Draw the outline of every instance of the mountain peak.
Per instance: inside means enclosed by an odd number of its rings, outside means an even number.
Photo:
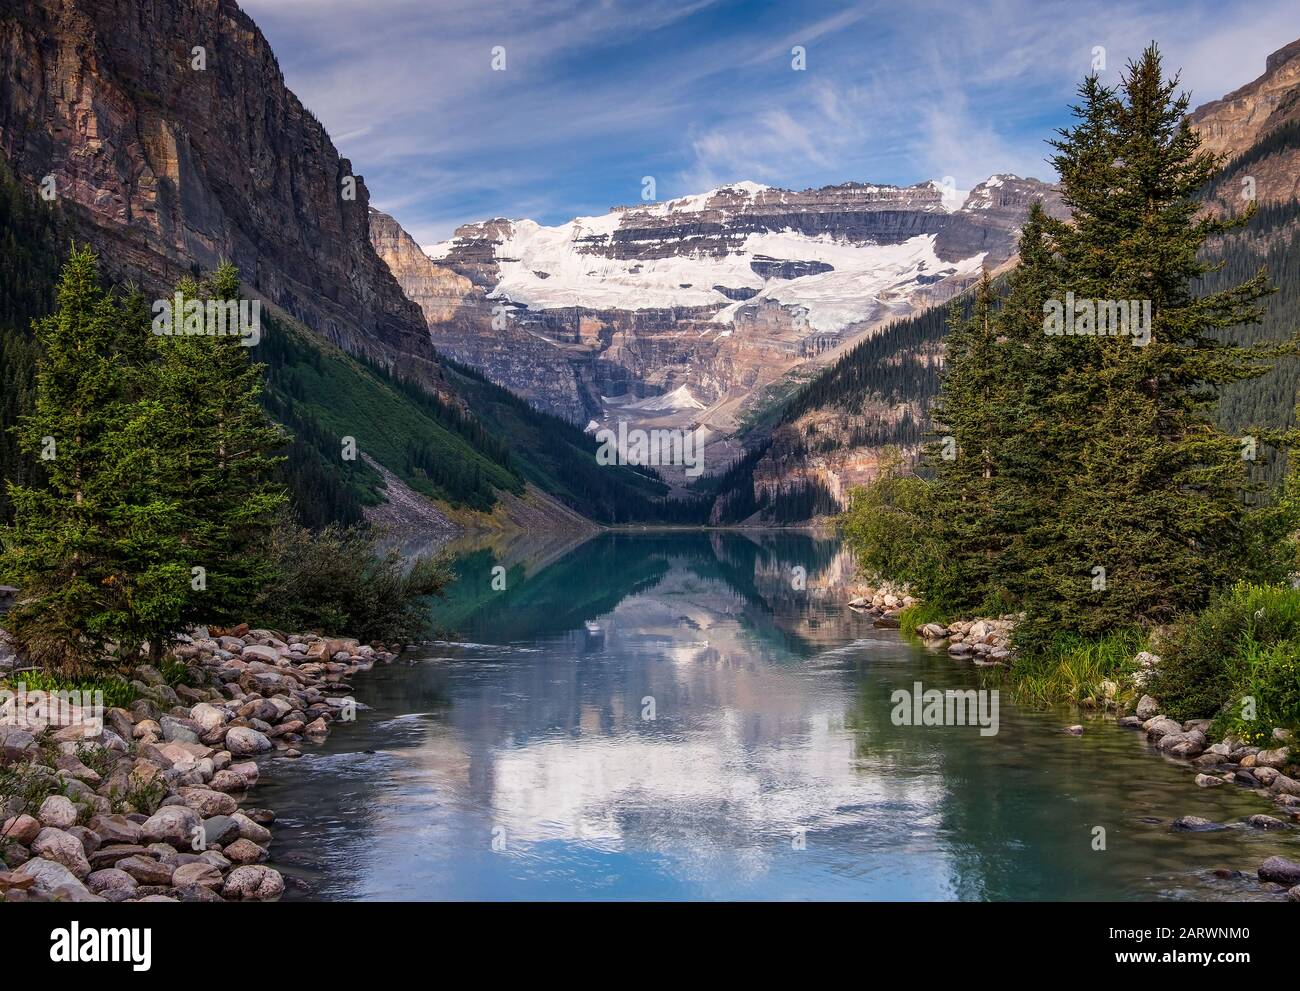
[[[1031,202],[1042,197],[1054,213],[1061,213],[1060,197],[1050,185],[1005,173],[992,175],[968,195],[947,183],[928,179],[907,187],[854,181],[796,191],[744,180],[666,201],[633,204],[549,226],[530,219],[484,221],[460,226],[451,240],[426,248],[427,259],[415,258],[406,241],[386,237],[379,246],[407,291],[424,307],[435,346],[579,426],[615,416],[709,422],[732,416],[743,398],[802,362],[815,361],[890,321],[947,299],[1010,258]]]

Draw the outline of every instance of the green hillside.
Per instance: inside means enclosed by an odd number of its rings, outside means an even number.
[[[491,382],[474,369],[439,356],[457,393],[463,396],[477,419],[495,435],[510,440],[511,464],[527,479],[586,517],[607,524],[632,522],[699,523],[707,520],[709,500],[702,498],[683,500],[666,498],[669,489],[652,470],[621,466],[602,466],[596,462],[597,441],[561,418],[537,410],[516,395]]]
[[[457,507],[487,510],[495,503],[495,489],[521,493],[524,479],[511,467],[508,452],[468,418],[435,397],[401,385],[381,369],[349,355],[284,318],[265,319],[261,341],[252,356],[267,365],[267,389],[263,400],[269,412],[295,435],[283,475],[302,519],[315,526],[331,520],[356,522],[364,508],[382,501],[382,478],[361,456],[368,456],[390,470],[417,491]],[[356,460],[343,459],[343,438],[355,438]]]

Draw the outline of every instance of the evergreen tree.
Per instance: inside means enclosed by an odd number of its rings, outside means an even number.
[[[96,663],[114,648],[123,658],[137,654],[148,618],[167,614],[174,604],[179,571],[152,534],[171,525],[177,507],[154,490],[153,452],[147,441],[154,410],[138,400],[147,377],[147,348],[140,310],[101,288],[94,253],[74,247],[59,283],[56,312],[36,325],[41,350],[34,407],[17,428],[21,451],[43,463],[47,484],[40,488],[9,482],[9,492],[15,508],[14,524],[3,532],[0,574],[23,589],[20,603],[5,622],[37,662],[69,669]]]
[[[1027,569],[1036,551],[1032,543],[1036,522],[1053,516],[1066,480],[1055,470],[1056,452],[1067,445],[1069,424],[1052,415],[1051,404],[1065,360],[1054,338],[1044,334],[1043,306],[1058,279],[1056,258],[1046,231],[1048,217],[1039,201],[1032,205],[1018,245],[1019,264],[1007,279],[1007,291],[999,313],[1001,352],[999,365],[1004,381],[1005,402],[997,452],[999,483],[996,494],[996,515],[1007,551],[1001,565],[1010,604],[1019,603],[1035,591]]]
[[[1054,159],[1072,219],[1045,223],[1058,265],[1057,300],[1134,301],[1150,305],[1150,342],[1140,346],[1140,335],[1055,337],[1048,350],[1060,356],[1057,382],[1046,409],[1054,428],[1049,490],[1060,495],[1052,513],[1040,512],[1034,535],[1032,629],[1072,629],[1089,634],[1135,622],[1160,623],[1198,602],[1244,567],[1244,494],[1250,485],[1239,442],[1214,426],[1214,406],[1223,386],[1263,372],[1256,353],[1223,339],[1226,327],[1258,321],[1268,288],[1263,274],[1199,298],[1194,285],[1212,266],[1198,258],[1205,241],[1245,222],[1202,215],[1197,193],[1219,168],[1185,119],[1189,98],[1163,77],[1159,53],[1154,45],[1129,67],[1118,91],[1101,86],[1095,77],[1084,82],[1076,127],[1059,132]]]
[[[33,407],[38,350],[33,329],[34,322],[53,311],[60,267],[61,213],[54,204],[44,202],[14,177],[4,162],[0,161],[0,294],[0,479],[30,485],[40,478],[40,460],[22,454],[14,427]],[[0,524],[8,522],[13,514],[6,485],[0,484]]]
[[[1010,584],[1017,571],[1007,557],[1016,536],[1006,527],[1005,508],[1008,503],[1007,450],[1015,425],[1016,386],[1005,358],[1009,349],[1001,330],[997,299],[987,273],[975,290],[971,312],[965,317],[954,303],[949,315],[949,331],[945,344],[945,366],[934,414],[936,441],[927,448],[926,456],[935,473],[930,503],[935,537],[944,549],[939,569],[922,592],[928,600],[957,611],[1004,607],[1011,598]]]
[[[203,284],[185,279],[178,287],[183,309],[204,310],[203,326],[180,327],[181,314],[173,313],[174,333],[154,335],[159,357],[151,394],[162,414],[156,419],[157,488],[180,507],[174,536],[186,576],[185,597],[174,628],[200,621],[234,620],[272,576],[266,546],[272,529],[288,498],[273,478],[275,467],[285,459],[275,454],[290,438],[268,418],[259,401],[266,366],[252,363],[244,338],[228,320],[223,334],[211,323],[217,311],[206,304],[239,303],[238,273],[226,262]]]

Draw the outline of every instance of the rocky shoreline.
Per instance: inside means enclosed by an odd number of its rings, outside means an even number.
[[[130,684],[139,696],[129,707],[106,708],[99,719],[86,704],[63,713],[58,726],[28,731],[43,714],[12,709],[0,727],[0,775],[7,775],[8,806],[0,809],[0,901],[261,901],[277,899],[285,890],[284,876],[268,865],[275,813],[245,805],[260,776],[259,761],[300,756],[299,746],[322,742],[334,721],[350,721],[361,707],[350,695],[349,677],[398,656],[382,645],[361,645],[355,639],[285,634],[242,626],[227,630],[195,630],[168,654],[174,685],[155,668],[141,664]]]
[[[1287,830],[1300,821],[1300,755],[1288,731],[1274,730],[1275,748],[1262,748],[1229,738],[1211,742],[1212,719],[1204,718],[1177,721],[1165,716],[1158,701],[1145,693],[1129,714],[1118,683],[1109,680],[1101,685],[1100,699],[1094,701],[1096,708],[1115,710],[1118,726],[1141,732],[1160,755],[1181,762],[1196,772],[1194,782],[1201,789],[1232,785],[1248,788],[1273,804],[1278,815],[1256,814],[1245,820],[1248,828],[1264,830]],[[955,660],[973,661],[976,666],[1010,666],[1016,655],[1010,640],[1017,619],[1015,615],[919,625],[915,632],[928,646],[938,648],[947,643],[947,654]],[[859,587],[847,606],[874,617],[873,625],[880,628],[898,628],[901,611],[918,601],[903,589],[887,584],[879,588]],[[1284,886],[1289,901],[1300,902],[1300,863],[1272,856],[1258,867],[1259,880]],[[1144,650],[1134,657],[1133,685],[1140,691],[1161,659]],[[1229,826],[1189,814],[1173,821],[1172,830],[1197,832],[1225,829]],[[1082,735],[1083,725],[1064,728],[1066,734]]]

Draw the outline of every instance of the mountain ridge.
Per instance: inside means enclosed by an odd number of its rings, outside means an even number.
[[[502,414],[500,435],[478,425],[462,392],[496,403],[490,388],[444,366],[430,339],[423,314],[403,291],[372,245],[368,188],[315,117],[287,87],[274,52],[254,21],[232,0],[5,0],[0,15],[0,157],[32,200],[67,220],[69,235],[96,248],[104,280],[168,298],[177,279],[210,271],[227,259],[239,269],[244,295],[264,300],[265,334],[254,354],[269,365],[264,405],[296,435],[287,453],[295,502],[307,523],[357,522],[385,499],[384,474],[362,460],[348,462],[339,454],[344,437],[361,438],[361,453],[442,509],[504,525],[538,518],[539,498],[521,499],[535,478],[563,479],[562,467],[596,444],[578,430],[538,429]],[[552,485],[591,516],[615,517],[625,497],[652,512],[662,486],[621,466],[581,492]],[[0,374],[25,382],[31,371],[30,327],[16,324],[0,328]],[[515,472],[503,447],[537,446],[522,475]],[[52,188],[53,203],[42,203],[33,193]],[[22,355],[22,367],[9,368],[10,355]],[[407,437],[394,436],[395,424],[406,424]]]
[[[768,389],[829,359],[889,323],[952,297],[974,282],[984,270],[1004,267],[1013,256],[1015,234],[1032,201],[1039,198],[1057,215],[1065,210],[1052,186],[1037,180],[997,173],[964,195],[931,179],[908,187],[854,181],[796,191],[744,181],[669,200],[613,207],[609,212],[548,227],[534,221],[494,218],[463,225],[445,242],[421,248],[386,214],[372,221],[372,240],[409,296],[422,307],[435,346],[545,410],[579,425],[613,426],[622,419],[641,427],[707,427],[713,443],[706,471],[721,471],[742,453],[732,438]],[[642,403],[684,388],[705,407],[668,414]]]

